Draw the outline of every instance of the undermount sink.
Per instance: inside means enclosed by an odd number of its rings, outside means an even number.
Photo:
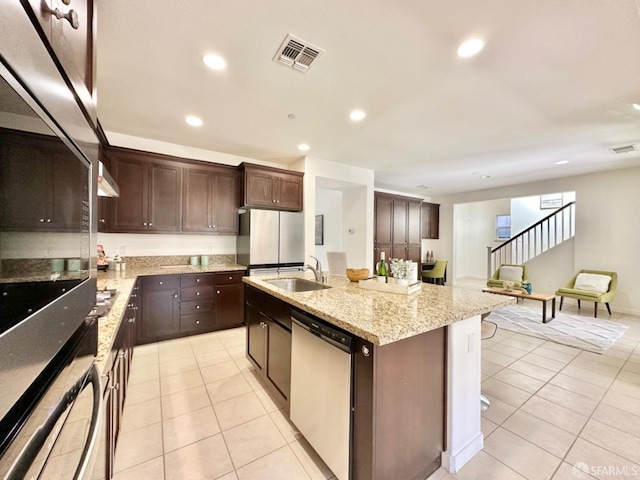
[[[308,280],[297,278],[287,278],[283,279],[264,280],[268,283],[278,288],[293,292],[298,292],[318,290],[331,288],[330,286],[320,283]]]

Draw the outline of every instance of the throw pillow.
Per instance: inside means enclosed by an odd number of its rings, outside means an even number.
[[[588,273],[581,273],[577,276],[573,289],[589,291],[600,293],[607,293],[611,279],[609,275],[594,274]]]
[[[523,268],[518,266],[501,266],[499,274],[499,280],[504,280],[508,281],[521,282],[523,279]]]

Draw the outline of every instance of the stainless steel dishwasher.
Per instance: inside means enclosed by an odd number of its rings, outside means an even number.
[[[351,442],[350,441],[351,415],[352,358],[354,341],[353,337],[316,319],[294,309],[292,315],[291,378],[290,414],[291,420],[339,480],[347,480],[349,476]]]

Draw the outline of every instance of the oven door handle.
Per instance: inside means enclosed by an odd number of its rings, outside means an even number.
[[[92,365],[87,374],[82,376],[65,394],[55,407],[43,425],[34,434],[22,450],[20,456],[16,459],[6,477],[7,480],[14,480],[23,479],[25,474],[34,462],[49,435],[53,430],[57,422],[67,409],[76,399],[89,383],[89,378],[94,390],[93,401],[92,418],[86,443],[73,479],[82,479],[84,475],[90,475],[95,458],[93,454],[98,437],[103,409],[102,388],[100,376],[96,366]]]
[[[91,381],[93,388],[93,404],[92,417],[86,444],[80,460],[80,463],[74,476],[74,480],[88,478],[91,476],[96,456],[100,432],[101,420],[103,416],[104,403],[103,401],[101,376],[95,364],[91,368]]]

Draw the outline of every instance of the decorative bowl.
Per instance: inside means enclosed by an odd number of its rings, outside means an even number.
[[[365,279],[369,277],[369,268],[352,269],[354,268],[346,268],[346,275],[350,281],[355,282]]]

